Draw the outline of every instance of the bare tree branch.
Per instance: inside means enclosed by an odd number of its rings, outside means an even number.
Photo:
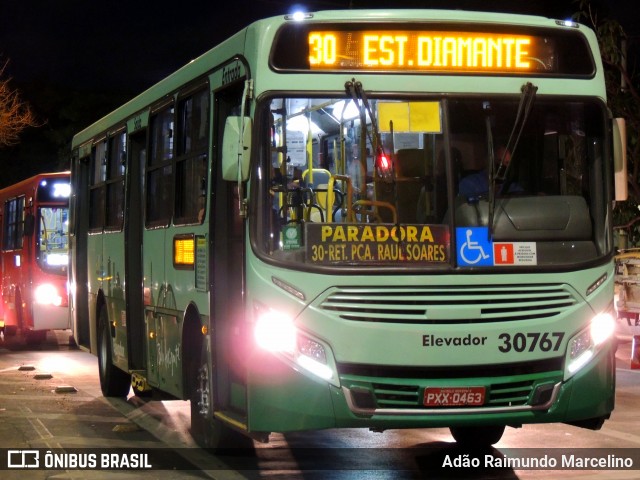
[[[10,79],[3,77],[7,64],[6,61],[0,68],[0,148],[4,146],[10,146],[19,143],[19,136],[25,128],[30,127],[39,126],[32,111],[26,103],[21,99],[18,91],[11,88],[10,83]]]

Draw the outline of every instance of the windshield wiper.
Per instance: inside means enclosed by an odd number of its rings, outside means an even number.
[[[375,151],[374,162],[374,167],[378,172],[385,183],[390,184],[393,190],[394,206],[397,212],[398,208],[397,184],[395,181],[395,171],[393,159],[385,153],[377,123],[376,118],[369,103],[361,82],[354,79],[345,83],[345,89],[359,109],[361,125],[361,164],[362,178],[366,178],[366,142],[367,136]],[[371,133],[367,128],[366,116],[368,112],[371,123]],[[378,161],[383,158],[389,163],[384,166],[378,165]],[[362,199],[366,199],[366,192],[364,188],[361,194]],[[393,125],[391,121],[390,129],[393,133]],[[400,223],[396,212],[396,223]]]
[[[369,140],[372,145],[380,146],[380,135],[375,117],[369,103],[361,82],[354,79],[345,83],[345,91],[351,96],[355,103],[359,108],[361,123],[361,129],[363,128],[369,137]],[[371,122],[373,135],[369,134],[368,130],[366,127],[366,115],[368,112]],[[375,140],[375,142],[373,141],[372,136]]]
[[[381,155],[386,155],[382,145],[381,138],[376,119],[360,81],[353,80],[345,82],[345,88],[347,92],[352,98],[359,109],[361,124],[361,132],[363,132],[361,146],[362,152],[365,153],[365,145],[366,137],[368,137],[369,141],[375,148],[377,158]],[[383,180],[388,183],[393,182],[393,164],[392,167],[381,172]],[[371,122],[371,133],[367,128],[366,115],[368,112]],[[365,155],[361,155],[361,161],[366,162]],[[363,166],[366,170],[366,164],[363,163]]]
[[[490,164],[489,173],[489,198],[488,227],[489,239],[492,238],[493,221],[495,205],[496,187],[496,180],[501,182],[500,193],[508,192],[511,183],[507,176],[510,167],[514,160],[515,151],[527,121],[529,115],[533,106],[538,87],[528,82],[521,87],[521,94],[517,114],[506,146],[499,163],[496,168],[495,163],[491,125],[489,113],[490,109],[490,104],[485,108],[487,112],[486,119],[487,138],[489,153],[489,160]],[[507,154],[511,155],[510,161],[506,161]]]

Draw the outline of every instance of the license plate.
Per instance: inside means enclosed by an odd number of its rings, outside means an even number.
[[[485,387],[426,387],[424,393],[423,402],[424,406],[431,407],[475,406],[479,406],[484,404],[485,396]]]

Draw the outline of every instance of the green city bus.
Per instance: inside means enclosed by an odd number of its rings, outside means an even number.
[[[191,432],[198,443],[211,448],[240,445],[246,440],[267,441],[271,432],[364,427],[373,430],[448,427],[457,443],[484,445],[497,443],[506,427],[534,423],[562,422],[598,430],[614,409],[615,359],[612,205],[625,194],[614,179],[625,168],[623,122],[612,118],[606,105],[604,72],[594,32],[580,24],[540,17],[463,11],[390,10],[332,11],[282,16],[258,20],[73,137],[72,160],[70,312],[77,344],[98,355],[101,386],[104,396],[148,395],[152,398],[191,400]]]

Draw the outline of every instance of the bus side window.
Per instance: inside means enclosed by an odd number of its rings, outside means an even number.
[[[93,144],[91,160],[91,180],[89,202],[89,227],[91,231],[102,231],[105,224],[106,192],[106,140],[101,140]]]
[[[151,137],[151,146],[148,159],[146,207],[146,226],[167,226],[171,218],[173,170],[172,162],[174,154],[174,107],[171,105],[156,113],[151,119],[150,133]]]
[[[125,163],[127,147],[127,137],[126,132],[120,131],[109,138],[107,156],[106,183],[106,207],[105,228],[116,230],[121,230],[124,222],[124,183]]]
[[[25,201],[24,195],[5,202],[4,208],[3,224],[3,236],[2,249],[6,251],[11,250],[17,250],[22,248],[23,244],[23,239],[24,225],[22,217],[24,209]]]
[[[179,122],[178,127],[178,150],[176,164],[176,196],[175,201],[176,215],[176,223],[200,223],[204,220],[207,185],[208,142],[209,122],[209,98],[208,89],[205,88],[188,97],[181,100],[178,107]]]

